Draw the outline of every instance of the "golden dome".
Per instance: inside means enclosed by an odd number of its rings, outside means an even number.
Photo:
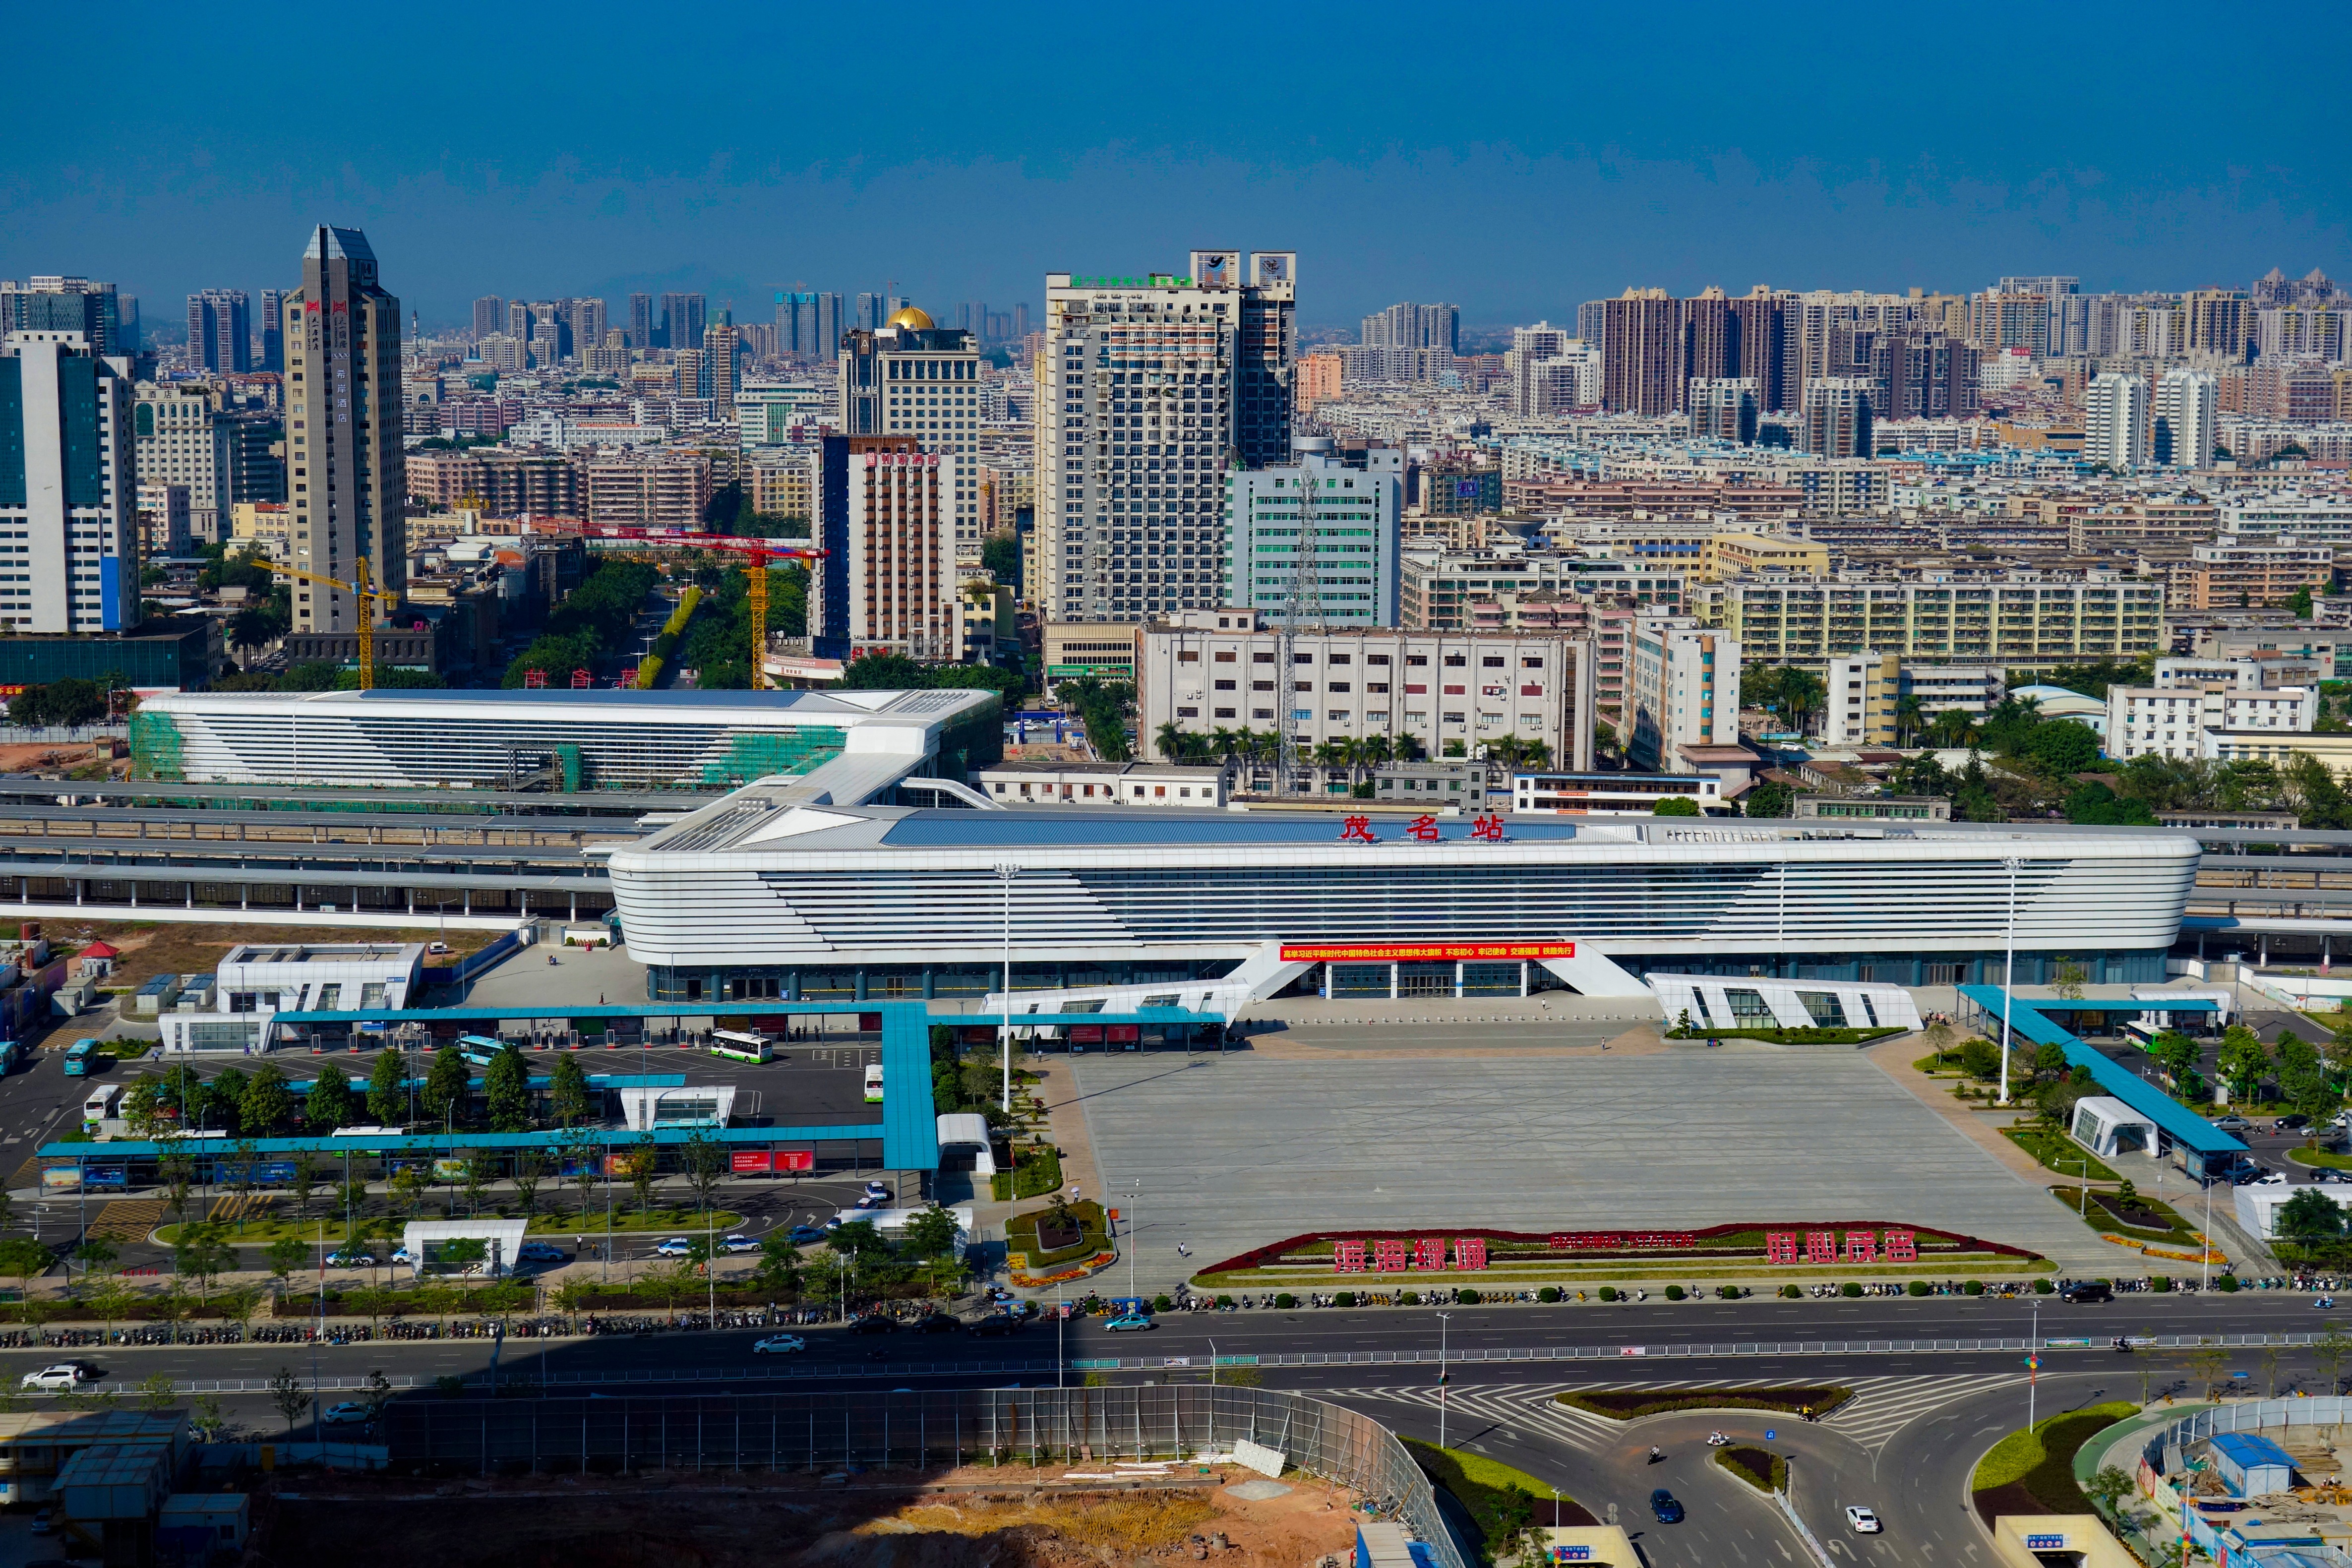
[[[934,330],[934,322],[927,313],[919,308],[910,305],[902,308],[889,317],[887,324],[893,327],[920,331]]]

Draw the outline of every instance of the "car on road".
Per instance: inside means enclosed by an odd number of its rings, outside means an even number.
[[[805,1351],[807,1347],[804,1338],[794,1334],[781,1333],[765,1337],[755,1342],[751,1348],[754,1353],[798,1353]]]
[[[866,1334],[894,1332],[898,1326],[895,1320],[879,1314],[870,1314],[853,1321],[848,1324],[848,1332]]]
[[[886,1194],[879,1194],[869,1191],[861,1194],[856,1200],[855,1206],[861,1210],[877,1210],[887,1207],[889,1200]]]
[[[2352,1172],[2332,1167],[2319,1167],[2313,1172],[2313,1183],[2319,1184],[2352,1184]]]
[[[20,1388],[30,1390],[71,1392],[91,1377],[82,1363],[68,1362],[53,1364],[25,1374],[20,1381]]]
[[[2252,1131],[2254,1125],[2247,1117],[2234,1113],[2213,1119],[2212,1125],[2221,1131]]]
[[[30,1528],[31,1533],[37,1536],[52,1534],[55,1529],[54,1510],[50,1509],[42,1509],[35,1515]]]
[[[415,1259],[404,1244],[394,1248],[390,1257],[390,1262],[395,1266],[413,1266]]]
[[[2266,1169],[2243,1184],[2250,1184],[2270,1186],[2291,1184],[2289,1177],[2283,1172],[2273,1169]]]
[[[366,1425],[373,1420],[373,1413],[367,1404],[357,1402],[343,1402],[328,1407],[321,1412],[320,1419],[321,1426]]]
[[[1685,1520],[1685,1508],[1666,1488],[1656,1489],[1650,1494],[1649,1504],[1654,1517],[1659,1523],[1679,1523]]]
[[[342,1248],[329,1257],[327,1261],[330,1267],[345,1268],[367,1268],[375,1266],[379,1260],[372,1252],[362,1248]]]
[[[760,1251],[761,1243],[740,1233],[726,1236],[719,1243],[719,1249],[724,1255],[738,1255]]]
[[[2274,1119],[2270,1129],[2274,1132],[2285,1132],[2300,1131],[2311,1125],[2312,1118],[2305,1113],[2294,1113]]]
[[[877,1180],[869,1180],[865,1185],[863,1190],[866,1195],[883,1200],[887,1200],[893,1195],[890,1188],[885,1184]]]
[[[558,1247],[549,1243],[539,1241],[524,1241],[517,1249],[517,1261],[563,1261],[566,1256]]]
[[[1857,1533],[1875,1534],[1883,1531],[1883,1524],[1872,1509],[1857,1505],[1849,1505],[1844,1510],[1845,1518],[1851,1530]]]
[[[962,1322],[951,1314],[944,1312],[932,1312],[913,1325],[917,1331],[926,1333],[944,1333],[960,1331],[963,1326]]]
[[[2062,1294],[2062,1300],[2073,1303],[2081,1304],[2111,1302],[2115,1298],[2111,1283],[2104,1280],[2086,1280],[2069,1286]]]
[[[1106,1330],[1111,1331],[1148,1331],[1155,1327],[1150,1317],[1138,1313],[1129,1312],[1111,1319],[1104,1324]]]
[[[680,1236],[666,1238],[656,1245],[654,1250],[656,1255],[674,1258],[688,1256],[692,1249],[692,1244],[688,1237]]]
[[[968,1331],[974,1337],[998,1337],[1020,1332],[1024,1325],[1024,1319],[1004,1314],[998,1314],[981,1319],[970,1324]]]
[[[789,1230],[788,1238],[795,1246],[822,1242],[828,1233],[821,1226],[804,1225],[795,1225]]]

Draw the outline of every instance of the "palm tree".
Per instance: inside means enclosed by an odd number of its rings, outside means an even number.
[[[1899,697],[1894,713],[1897,745],[1908,744],[1926,724],[1923,701],[1915,694]]]
[[[1182,762],[1188,736],[1171,721],[1163,723],[1155,732],[1155,743],[1163,759],[1171,762]]]
[[[1234,731],[1223,726],[1218,726],[1213,730],[1208,739],[1211,750],[1221,761],[1229,763],[1233,761],[1236,748],[1236,736]]]
[[[1407,762],[1422,761],[1426,756],[1426,748],[1419,739],[1409,734],[1400,734],[1393,742],[1398,760]]]
[[[1973,717],[1962,709],[1948,709],[1934,716],[1927,726],[1931,738],[1938,744],[1950,749],[1968,744],[1978,731]]]

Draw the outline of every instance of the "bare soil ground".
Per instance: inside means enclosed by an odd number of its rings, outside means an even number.
[[[861,1475],[851,1490],[795,1475],[538,1476],[457,1482],[288,1474],[282,1493],[262,1504],[256,1544],[261,1560],[280,1564],[330,1563],[342,1568],[1171,1568],[1200,1561],[1230,1568],[1309,1568],[1328,1553],[1346,1559],[1354,1540],[1349,1496],[1301,1479],[1286,1496],[1260,1502],[1236,1499],[1222,1489],[1056,1495],[1034,1490],[1066,1471],[1004,1466],[925,1476],[923,1481],[985,1489],[972,1492],[915,1494],[872,1489],[877,1478]],[[1223,1532],[1227,1547],[1194,1543]],[[1248,1479],[1247,1471],[1225,1470],[1226,1480]]]
[[[182,973],[212,972],[230,947],[242,943],[404,943],[446,942],[454,957],[468,953],[497,939],[499,932],[472,930],[440,931],[429,925],[415,929],[383,929],[220,923],[80,921],[51,917],[40,922],[53,943],[69,953],[88,940],[101,940],[122,952],[106,987],[135,989],[155,974],[168,971]]]
[[[0,743],[0,773],[73,773],[77,770],[105,768],[104,775],[93,771],[86,777],[127,776],[128,763],[127,751],[118,753],[114,742],[71,743]]]

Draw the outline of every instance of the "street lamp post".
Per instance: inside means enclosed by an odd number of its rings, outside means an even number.
[[[1447,1338],[1451,1314],[1442,1312],[1437,1315],[1441,1323],[1440,1413],[1441,1419],[1440,1449],[1446,1447],[1446,1431],[1448,1380],[1447,1359]]]
[[[1130,1296],[1139,1300],[1136,1281],[1136,1262],[1137,1240],[1139,1224],[1139,1220],[1140,1177],[1131,1182],[1131,1194],[1128,1215],[1128,1232],[1130,1281]]]
[[[1016,868],[1009,861],[996,867],[1002,884],[1003,993],[1000,1041],[1003,1077],[1002,1107],[1007,1122],[1008,1139],[1012,1134],[1012,1089],[1010,1058],[1013,988],[1012,888]]]
[[[2013,967],[2016,922],[2016,897],[2017,877],[2021,863],[2017,857],[2004,858],[2003,864],[2008,872],[2008,905],[2005,946],[2000,1102],[2003,1108],[2011,1104],[2011,1026],[2014,981]]]

